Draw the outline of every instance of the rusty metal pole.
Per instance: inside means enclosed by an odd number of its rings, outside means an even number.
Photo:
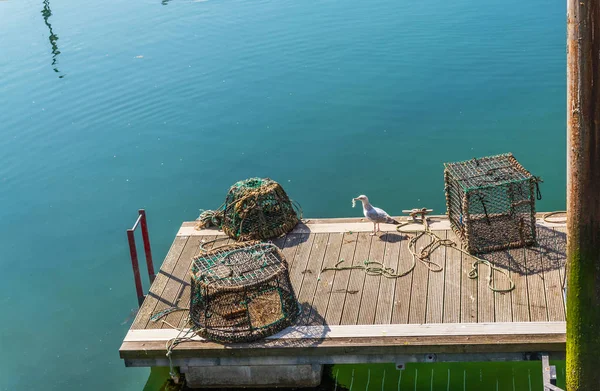
[[[151,285],[154,281],[156,276],[154,271],[152,255],[150,243],[147,223],[145,210],[141,208],[138,212],[141,217],[141,228],[146,260],[149,277],[150,283]]]
[[[134,234],[134,229],[128,229],[127,232],[128,241],[130,249],[130,253],[135,284],[136,292],[140,308],[145,298],[143,291],[139,268],[138,258],[137,253]]]
[[[567,351],[567,391],[600,390],[600,0],[567,0],[567,161]]]

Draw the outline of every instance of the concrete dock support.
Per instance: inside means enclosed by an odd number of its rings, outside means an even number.
[[[185,374],[186,380],[186,385],[190,388],[245,387],[255,388],[272,387],[314,387],[319,385],[321,381],[323,366],[316,364],[308,364],[306,365],[283,365],[261,366],[215,366],[193,367],[181,367],[181,372]]]

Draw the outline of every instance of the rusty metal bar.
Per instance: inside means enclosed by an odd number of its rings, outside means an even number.
[[[564,391],[564,390],[556,386],[556,375],[555,366],[550,365],[549,357],[548,353],[541,353],[542,363],[542,371],[543,383],[544,391]]]
[[[567,0],[567,313],[566,369],[567,391],[578,391],[598,389],[600,382],[600,339],[597,334],[600,323],[600,220],[600,13],[600,0]]]
[[[138,259],[135,241],[134,233],[134,229],[128,229],[127,234],[130,250],[131,259],[134,278],[137,297],[139,306],[141,306],[144,300],[144,296],[140,274],[139,267]]]
[[[151,284],[153,283],[156,276],[154,270],[151,250],[149,236],[148,231],[146,214],[144,209],[139,209],[139,214],[138,221],[141,221],[141,229],[143,241],[148,272],[150,283]]]

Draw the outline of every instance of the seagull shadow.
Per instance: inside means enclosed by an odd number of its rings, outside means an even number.
[[[397,243],[403,240],[407,239],[407,236],[394,232],[386,232],[380,236],[379,237],[380,240],[389,243]]]

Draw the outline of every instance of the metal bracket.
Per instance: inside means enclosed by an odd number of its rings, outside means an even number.
[[[542,363],[542,370],[544,391],[564,391],[564,390],[556,386],[556,366],[550,365],[549,361],[549,357],[548,353],[541,353]]]
[[[409,214],[408,222],[412,221],[413,223],[417,223],[422,222],[425,228],[428,229],[428,226],[427,215],[434,211],[432,210],[434,209],[420,208],[413,208],[415,209],[408,210],[404,210],[401,212]]]

